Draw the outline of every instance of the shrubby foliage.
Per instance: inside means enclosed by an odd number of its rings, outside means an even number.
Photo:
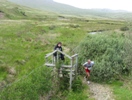
[[[84,87],[80,76],[78,74],[78,78],[77,76],[76,78],[73,82],[72,87],[73,92],[77,92],[80,93],[78,92],[83,91]]]
[[[127,67],[125,64],[124,58],[126,58],[126,56],[124,56],[125,52],[124,47],[124,42],[125,40],[124,35],[115,33],[104,33],[106,34],[101,33],[103,34],[89,35],[85,38],[85,39],[80,45],[78,49],[79,57],[79,62],[80,66],[79,70],[80,72],[84,72],[84,70],[82,66],[82,62],[83,63],[89,59],[93,60],[95,61],[95,65],[92,71],[91,75],[93,80],[99,81],[103,80],[114,79],[120,78],[118,77],[125,73],[129,73],[132,69],[129,65],[129,70],[127,70],[128,65]]]
[[[132,75],[132,62],[131,64],[132,58],[132,34],[128,33],[130,34],[126,34],[126,38],[128,39],[125,39],[124,46],[125,53],[123,57],[124,59],[126,71],[129,71]]]
[[[43,96],[44,94],[48,94],[48,93],[52,88],[51,72],[49,72],[51,71],[47,68],[42,67],[34,71],[34,73],[33,73],[29,76],[24,78],[20,81],[15,84],[15,83],[8,87],[3,90],[0,94],[0,98],[1,98],[0,100],[39,100],[40,96]]]
[[[119,29],[122,31],[128,31],[130,29],[126,26],[122,27]]]

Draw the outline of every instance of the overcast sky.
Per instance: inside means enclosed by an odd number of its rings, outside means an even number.
[[[106,8],[116,10],[124,10],[131,11],[132,13],[132,0],[53,0],[53,1],[66,4],[71,5],[75,7],[86,9],[93,8]]]

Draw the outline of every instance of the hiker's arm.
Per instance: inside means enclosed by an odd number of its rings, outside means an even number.
[[[84,66],[83,64],[84,69],[88,69],[85,64]]]
[[[84,69],[87,69],[86,63],[84,64],[83,65]]]
[[[94,65],[94,61],[92,61],[92,68]]]
[[[88,68],[84,66],[83,65],[84,69],[84,70]]]
[[[86,67],[84,67],[84,69],[89,69]]]

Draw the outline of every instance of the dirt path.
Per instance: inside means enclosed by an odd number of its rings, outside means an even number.
[[[92,98],[94,98],[96,100],[114,100],[114,99],[112,91],[109,86],[102,84],[104,85],[100,84],[91,82],[91,83],[87,85],[89,86]]]

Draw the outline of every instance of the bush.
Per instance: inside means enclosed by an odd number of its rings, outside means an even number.
[[[123,59],[125,63],[125,67],[124,67],[126,72],[127,72],[131,73],[132,75],[132,65],[131,60],[132,62],[132,55],[131,57],[132,51],[132,34],[126,34],[126,38],[127,38],[124,43],[124,45],[125,53],[123,57],[125,59]],[[127,74],[128,73],[126,73],[126,74]]]
[[[124,42],[125,38],[122,35],[114,33],[112,34],[102,34],[92,35],[88,35],[82,43],[80,43],[80,45],[77,50],[79,51],[77,51],[79,54],[79,64],[81,67],[79,67],[79,71],[82,72],[84,72],[84,69],[82,68],[82,63],[83,63],[89,59],[94,60],[95,62],[95,66],[93,68],[91,75],[92,79],[98,81],[106,80],[111,79],[115,79],[119,78],[119,76],[123,74],[123,71],[125,71],[125,63],[123,59],[125,53],[124,46]]]
[[[120,28],[121,31],[126,31],[130,29],[126,26]]]
[[[79,92],[83,91],[84,87],[81,79],[79,76],[77,77],[76,78],[73,82],[72,87],[73,92]]]

